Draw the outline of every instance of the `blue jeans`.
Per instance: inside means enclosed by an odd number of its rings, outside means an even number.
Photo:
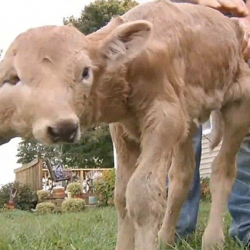
[[[238,153],[237,159],[238,163],[238,168],[237,177],[234,184],[231,195],[229,199],[228,208],[230,213],[232,217],[232,223],[230,231],[231,235],[246,244],[250,241],[250,135],[247,135],[242,144]],[[202,134],[202,129],[200,128],[193,140],[193,145],[195,149],[196,166],[194,184],[192,189],[189,194],[188,198],[182,209],[182,210],[177,228],[177,232],[180,237],[186,237],[195,231],[197,222],[199,206],[200,202],[200,172],[199,174],[201,156],[202,150],[201,144]]]

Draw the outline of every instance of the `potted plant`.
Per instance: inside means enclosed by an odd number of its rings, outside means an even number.
[[[68,199],[62,202],[62,211],[65,212],[80,212],[84,210],[85,208],[85,201],[83,199],[73,198],[72,199]]]
[[[45,190],[38,190],[37,192],[38,200],[39,202],[43,202],[48,199],[50,195],[49,191]]]
[[[70,183],[67,188],[69,193],[70,193],[72,198],[82,198],[82,189],[81,184],[77,182],[72,182],[74,183]]]
[[[41,202],[43,203],[38,203],[36,207],[36,210],[37,214],[42,215],[50,213],[54,213],[56,206],[54,203],[50,202]]]
[[[116,174],[115,169],[111,170],[105,171],[103,173],[103,177],[95,182],[95,192],[97,196],[99,205],[114,205],[114,194],[115,182],[115,178]]]

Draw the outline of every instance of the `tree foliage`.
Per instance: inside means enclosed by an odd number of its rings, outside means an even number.
[[[132,0],[98,0],[86,6],[82,11],[80,18],[70,17],[64,18],[63,22],[66,24],[71,23],[83,33],[86,35],[96,31],[108,23],[112,17],[117,16],[123,15],[127,11],[138,4],[136,1]]]
[[[60,163],[69,167],[86,168],[93,168],[97,167],[108,168],[113,167],[114,164],[113,159],[113,150],[112,141],[109,132],[108,126],[104,125],[99,125],[87,131],[83,136],[80,142],[76,144],[67,144],[52,146],[46,146],[40,143],[33,139],[31,140],[23,140],[19,143],[18,148],[18,163],[26,164],[30,162],[40,155],[43,158],[49,158],[53,165]]]
[[[18,163],[26,164],[30,162],[39,156],[43,158],[49,158],[54,166],[54,164],[56,164],[61,163],[61,159],[62,159],[61,155],[62,149],[62,145],[50,146],[46,146],[38,142],[34,139],[30,139],[32,140],[23,140],[19,143],[17,151],[18,151],[17,158],[18,156]]]
[[[77,165],[79,168],[85,167],[89,168],[96,167],[109,168],[114,166],[113,157],[113,147],[111,138],[109,132],[108,125],[99,125],[87,131],[84,136],[80,143],[76,144],[65,144],[62,148],[62,154],[63,162],[69,166]]]
[[[29,141],[24,140],[19,144],[18,153],[18,163],[26,163],[36,158],[39,153],[43,157],[47,157],[51,159],[52,163],[60,162],[71,167],[87,168],[102,167],[113,167],[114,164],[113,159],[113,149],[112,142],[107,125],[99,125],[87,131],[83,136],[82,140],[77,144],[66,144],[62,146],[47,147],[33,140]],[[106,25],[112,17],[122,15],[127,11],[138,4],[135,0],[98,0],[84,7],[79,18],[73,16],[62,19],[65,25],[71,23],[82,32],[87,35]]]

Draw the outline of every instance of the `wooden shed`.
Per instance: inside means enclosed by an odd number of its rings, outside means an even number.
[[[16,181],[23,184],[29,184],[33,191],[41,190],[42,188],[43,167],[43,162],[41,158],[38,158],[27,164],[21,165],[23,166],[14,170],[15,176],[15,181]]]

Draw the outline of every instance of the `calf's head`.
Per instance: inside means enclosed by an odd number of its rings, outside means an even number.
[[[91,63],[87,56],[87,44],[81,33],[69,27],[62,29],[60,27],[48,26],[29,30],[16,38],[7,51],[5,56],[0,65],[0,83],[4,92],[7,87],[9,92],[15,93],[15,99],[16,108],[15,112],[19,114],[22,121],[22,126],[21,135],[33,134],[36,139],[48,144],[60,142],[75,142],[80,138],[79,111],[74,103],[75,99],[81,97],[75,94],[80,85],[87,85],[92,81],[92,77],[87,70]]]
[[[16,38],[7,51],[4,58],[0,64],[0,105],[3,105],[0,111],[0,120],[7,119],[14,136],[33,136],[38,140],[47,144],[52,144],[62,142],[76,142],[80,137],[80,118],[84,119],[83,115],[99,111],[90,106],[95,104],[95,100],[88,101],[94,94],[95,90],[94,86],[100,84],[101,79],[100,74],[105,74],[105,69],[123,64],[131,60],[139,54],[150,33],[151,25],[147,22],[142,21],[123,24],[113,30],[99,41],[94,43],[72,26],[48,26],[29,30]],[[2,110],[6,103],[7,92],[9,96],[8,115],[3,114]],[[0,124],[0,138],[5,131],[7,133],[8,126],[1,130]],[[97,94],[94,98],[98,98]]]

